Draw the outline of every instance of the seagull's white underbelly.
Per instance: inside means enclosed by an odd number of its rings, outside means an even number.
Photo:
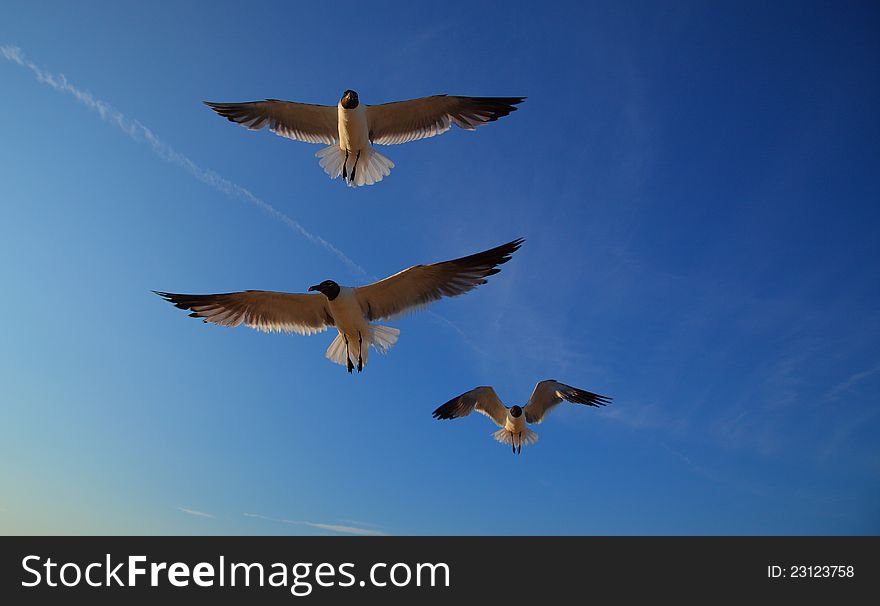
[[[365,106],[361,105],[351,110],[343,108],[340,103],[338,107],[338,119],[339,145],[341,149],[356,153],[359,151],[369,147],[369,130],[366,117]]]
[[[513,433],[518,433],[525,430],[525,415],[523,414],[517,418],[513,418],[509,413],[505,425],[505,429]]]
[[[351,339],[357,339],[358,332],[360,331],[364,339],[369,337],[368,322],[365,318],[359,303],[355,297],[353,289],[346,287],[342,287],[338,296],[332,301],[328,302],[331,314],[339,332],[344,333]]]

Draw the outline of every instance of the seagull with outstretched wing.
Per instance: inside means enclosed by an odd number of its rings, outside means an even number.
[[[323,143],[329,145],[316,153],[320,164],[332,180],[340,176],[350,186],[371,185],[383,179],[394,166],[393,162],[372,147],[377,144],[386,145],[400,144],[441,134],[449,130],[453,124],[465,130],[474,130],[479,126],[512,113],[525,97],[473,97],[438,95],[378,105],[362,105],[356,91],[346,90],[336,107],[269,99],[262,101],[239,103],[205,102],[216,113],[253,131],[267,127],[280,136],[309,143]]]
[[[492,436],[501,443],[510,444],[514,453],[519,454],[521,446],[535,443],[539,435],[525,425],[541,423],[548,412],[563,401],[596,407],[605,406],[611,402],[611,398],[569,386],[554,380],[544,380],[537,384],[527,404],[522,407],[515,405],[508,408],[501,401],[492,387],[488,386],[477,387],[454,398],[436,409],[432,414],[435,419],[454,419],[469,415],[472,411],[476,411],[488,417],[500,427]]]
[[[356,367],[360,373],[367,361],[369,346],[384,353],[398,340],[399,329],[373,323],[419,309],[441,298],[458,296],[486,283],[488,277],[499,272],[498,266],[507,262],[525,240],[517,239],[506,244],[462,258],[426,265],[416,265],[375,283],[359,287],[342,286],[332,280],[326,280],[307,289],[320,294],[284,293],[252,290],[225,294],[180,294],[161,292],[156,293],[179,308],[191,311],[190,316],[224,326],[246,326],[266,332],[293,332],[308,336],[334,326],[339,333],[327,350],[326,357],[352,371]]]

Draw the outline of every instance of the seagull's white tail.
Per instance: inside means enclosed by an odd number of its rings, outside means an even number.
[[[316,156],[320,159],[319,164],[332,180],[343,174],[343,167],[345,163],[346,183],[350,186],[355,187],[363,185],[371,185],[380,181],[389,174],[394,165],[392,161],[371,147],[361,150],[359,159],[350,153],[346,162],[346,153],[336,143],[316,152]],[[354,180],[350,177],[354,169]]]
[[[332,361],[338,364],[345,366],[347,365],[346,358],[346,345],[342,333],[339,333],[331,343],[326,352],[325,356]]]
[[[396,342],[400,331],[395,328],[379,325],[370,325],[370,335],[363,335],[363,348],[360,353],[362,364],[366,366],[370,345],[384,355]],[[332,341],[325,354],[328,359],[340,365],[347,366],[345,337],[340,332],[336,338]],[[356,366],[358,361],[358,340],[349,336],[348,356],[351,360],[352,364]]]
[[[377,349],[381,353],[385,353],[397,342],[400,331],[396,328],[380,325],[371,325],[371,337],[370,341],[373,347]]]
[[[502,428],[492,434],[495,440],[502,443],[510,445],[514,447],[535,444],[538,440],[538,434],[530,429],[526,428],[521,432],[521,436],[519,433],[515,434],[504,428]]]

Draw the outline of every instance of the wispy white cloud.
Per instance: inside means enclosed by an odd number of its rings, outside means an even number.
[[[177,510],[190,515],[198,517],[213,518],[217,517],[212,514],[195,510],[189,508],[181,507],[177,507]]]
[[[857,384],[875,375],[880,374],[880,363],[871,368],[853,374],[843,381],[831,388],[826,395],[826,399],[831,400],[836,400],[845,392],[853,387]]]
[[[880,408],[872,406],[852,413],[834,427],[819,450],[818,459],[820,463],[827,464],[838,451],[848,446],[852,446],[851,435],[861,430],[880,414]]]
[[[304,526],[336,533],[347,534],[361,536],[387,536],[387,533],[375,529],[375,525],[369,524],[372,528],[364,528],[357,526],[338,524],[330,524],[299,520],[280,519],[253,513],[243,513],[244,516],[283,524]],[[344,521],[351,525],[356,522],[350,521]],[[357,524],[366,525],[363,522]]]
[[[613,422],[618,422],[637,430],[648,430],[659,429],[667,433],[682,434],[687,427],[687,418],[680,416],[672,416],[668,414],[667,409],[663,402],[654,400],[644,401],[634,398],[627,401],[625,406],[612,406],[606,409],[602,409],[602,414],[598,418]]]
[[[377,528],[381,527],[378,524],[356,520],[348,519],[340,519],[339,522],[352,525],[363,527],[370,527]]]
[[[0,54],[7,60],[31,71],[38,81],[49,86],[59,92],[71,95],[80,103],[96,113],[106,122],[116,127],[137,143],[146,142],[158,157],[181,168],[200,181],[231,198],[244,200],[263,211],[312,243],[323,248],[333,254],[348,267],[362,276],[366,276],[367,272],[332,243],[308,230],[295,220],[263,200],[247,189],[219,175],[213,171],[202,167],[161,139],[151,130],[136,119],[129,118],[106,102],[95,97],[90,93],[71,84],[63,74],[54,74],[44,70],[27,58],[20,48],[3,44],[0,48]]]
[[[261,519],[263,520],[277,522],[282,522],[282,520],[265,516],[261,514],[250,513],[244,512],[243,516],[251,518]]]
[[[333,532],[363,536],[387,536],[387,533],[378,530],[361,528],[350,526],[334,524],[327,524],[302,521],[284,521],[287,523],[304,525]]]

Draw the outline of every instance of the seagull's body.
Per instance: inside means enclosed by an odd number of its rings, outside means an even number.
[[[349,373],[356,367],[360,373],[366,363],[370,345],[384,354],[397,340],[400,330],[373,322],[419,309],[444,296],[451,297],[463,294],[486,282],[486,278],[499,272],[497,266],[507,262],[524,240],[518,239],[492,249],[446,262],[414,266],[375,283],[359,287],[342,286],[329,279],[308,289],[319,294],[248,291],[220,294],[195,295],[160,292],[156,293],[179,308],[191,311],[190,316],[201,318],[206,322],[227,326],[245,325],[266,332],[292,332],[308,336],[334,326],[338,334],[327,350],[326,357],[339,364],[347,366]]]
[[[360,104],[351,109],[345,108],[341,100],[337,107],[337,114],[339,141],[338,146],[341,152],[348,152],[350,156],[354,155],[370,147],[369,129],[365,106]]]
[[[452,419],[467,416],[474,410],[488,417],[501,428],[492,435],[497,441],[511,445],[513,452],[519,454],[522,446],[535,443],[539,435],[526,425],[542,423],[546,413],[564,400],[574,403],[597,407],[610,404],[611,398],[569,386],[554,380],[544,380],[537,384],[527,404],[521,407],[517,405],[508,407],[503,404],[491,386],[481,386],[457,396],[435,410],[432,414],[435,419]]]
[[[339,295],[335,299],[326,301],[339,333],[344,333],[345,338],[357,340],[357,336],[368,333],[370,323],[365,317],[356,295],[354,287],[341,287]]]
[[[356,365],[352,359],[355,351],[357,355],[356,367],[359,373],[366,363],[370,345],[385,353],[396,341],[400,330],[380,325],[372,325],[365,316],[357,297],[355,288],[342,286],[339,295],[332,300],[326,301],[338,333],[327,352],[327,357],[333,361],[347,366],[350,373]]]
[[[515,105],[523,101],[524,97],[467,97],[438,95],[405,101],[376,105],[361,105],[356,91],[346,90],[336,107],[268,99],[263,101],[240,103],[205,103],[221,116],[255,131],[267,126],[278,135],[305,142],[329,144],[316,153],[322,167],[331,179],[341,176],[349,186],[372,185],[387,176],[395,164],[374,148],[373,144],[392,145],[434,136],[447,131],[454,124],[466,130],[474,130],[478,126],[495,120],[516,110]]]

